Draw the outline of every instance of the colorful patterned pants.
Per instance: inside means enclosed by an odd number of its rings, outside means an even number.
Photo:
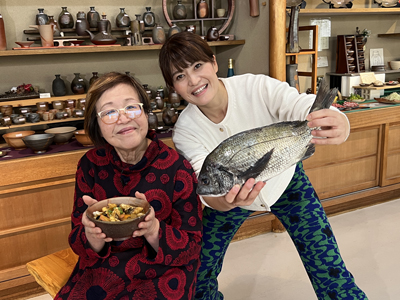
[[[300,163],[296,169],[293,179],[282,196],[271,208],[272,213],[280,220],[287,230],[295,245],[319,300],[344,300],[367,299],[366,295],[356,285],[353,277],[346,267],[340,255],[337,243],[323,208]],[[233,237],[241,225],[252,212],[241,208],[236,208],[228,212],[221,212],[206,207],[203,212],[203,240],[201,258],[201,265],[198,273],[195,299],[212,300],[220,300],[224,298],[222,293],[218,291],[218,283],[217,278],[221,270],[226,251]]]

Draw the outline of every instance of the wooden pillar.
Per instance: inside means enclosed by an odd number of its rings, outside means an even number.
[[[270,0],[269,15],[269,76],[277,79],[282,81],[286,81],[286,13],[286,1],[282,0]]]

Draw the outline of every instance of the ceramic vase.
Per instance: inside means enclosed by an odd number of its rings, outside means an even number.
[[[87,20],[89,23],[90,28],[97,28],[97,22],[100,21],[100,17],[99,13],[95,10],[95,7],[90,7],[90,10],[87,14]]]
[[[64,81],[60,78],[60,74],[55,75],[56,78],[54,79],[52,83],[52,87],[53,95],[56,96],[62,96],[66,95],[66,86]]]
[[[178,108],[180,105],[180,98],[178,94],[177,94],[175,90],[172,89],[169,94],[169,103],[173,106],[171,107]]]
[[[111,21],[107,20],[106,15],[102,15],[102,19],[98,22],[98,33],[95,35],[91,33],[91,32],[87,30],[91,38],[91,42],[94,44],[99,45],[108,45],[115,44],[117,40],[112,34],[111,36],[111,27],[110,22]]]
[[[166,38],[165,32],[162,26],[158,24],[156,24],[152,31],[153,42],[156,44],[162,44],[165,42]]]
[[[165,125],[170,126],[174,125],[177,120],[178,116],[178,114],[175,108],[171,107],[171,103],[167,103],[166,107],[163,112],[162,115],[162,119]]]
[[[4,21],[2,16],[0,13],[0,50],[6,50],[7,46],[6,40],[5,29]]]
[[[92,72],[92,76],[93,75],[90,79],[89,82],[89,86],[91,86],[94,82],[96,80],[100,77],[98,77],[98,72]]]
[[[90,28],[89,23],[86,18],[86,14],[82,11],[79,11],[77,14],[77,18],[75,28],[76,32],[78,36],[89,36],[89,35],[86,30],[89,30]]]
[[[185,5],[183,5],[181,0],[177,0],[177,4],[174,6],[173,11],[173,15],[174,19],[178,20],[185,19],[186,19],[187,15],[187,10]]]
[[[44,9],[42,8],[38,8],[38,14],[36,14],[36,25],[43,25],[48,24],[49,18],[48,20],[48,15],[44,13]]]
[[[147,96],[148,94],[148,99],[151,100],[152,98],[152,91],[148,88],[148,84],[143,84],[143,87],[146,92]]]
[[[158,126],[158,118],[156,114],[152,111],[150,111],[148,115],[148,119],[149,129],[151,129],[156,130]]]
[[[143,19],[145,27],[151,27],[155,26],[155,16],[153,12],[151,11],[151,7],[146,7],[146,12],[144,12],[143,17]]]
[[[204,0],[200,0],[200,1],[197,5],[197,16],[200,18],[207,18],[209,15],[209,8],[207,2]]]
[[[217,28],[213,26],[208,29],[206,39],[207,37],[207,41],[217,41],[219,38],[219,33]]]
[[[61,29],[72,28],[74,27],[74,20],[72,15],[68,12],[67,7],[62,7],[62,10],[59,16],[58,21],[59,26]]]
[[[116,26],[119,27],[128,27],[130,24],[130,20],[131,22],[129,15],[125,12],[125,8],[120,8],[120,12],[116,17]]]
[[[74,94],[84,94],[86,89],[86,85],[84,81],[80,76],[80,73],[74,73],[75,77],[72,81],[71,84],[71,89]]]
[[[54,18],[54,16],[48,16],[49,20],[48,23],[49,25],[53,25],[54,34],[52,35],[56,36],[60,36],[60,32],[59,28],[58,23]]]
[[[168,34],[168,38],[177,33],[181,32],[183,30],[180,27],[175,24],[173,24],[169,29]]]
[[[155,96],[156,107],[159,109],[163,109],[164,107],[164,100],[161,96],[159,92],[157,90],[156,98]]]

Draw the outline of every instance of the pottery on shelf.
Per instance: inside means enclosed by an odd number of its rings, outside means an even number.
[[[89,82],[89,86],[91,86],[94,82],[96,80],[100,77],[98,77],[98,72],[92,72],[92,76],[93,75],[90,79]]]
[[[97,28],[97,22],[101,19],[99,14],[95,9],[95,7],[90,7],[90,11],[87,14],[87,20],[89,23],[90,28]]]
[[[30,28],[34,28],[38,30],[40,35],[42,47],[53,47],[54,45],[53,39],[54,33],[54,25],[46,24],[48,25],[29,25]]]
[[[174,125],[176,123],[178,116],[178,112],[174,109],[176,108],[171,107],[171,103],[167,103],[165,108],[162,114],[162,119],[165,125],[170,126]]]
[[[198,18],[207,18],[209,15],[209,8],[207,2],[204,0],[200,0],[200,1],[197,5],[197,14]]]
[[[177,4],[174,6],[173,11],[173,15],[174,19],[178,20],[185,19],[186,19],[187,15],[187,10],[185,5],[183,5],[181,0],[177,0]]]
[[[38,8],[38,12],[39,11],[36,15],[36,20],[35,24],[38,25],[44,25],[48,24],[49,19],[47,14],[44,13],[44,9],[42,8]]]
[[[151,7],[146,7],[146,12],[144,12],[143,17],[143,19],[145,27],[151,27],[155,26],[155,16],[153,12],[151,11]]]
[[[175,24],[173,24],[169,29],[168,34],[168,38],[177,33],[181,32],[183,30],[180,27]]]
[[[5,27],[3,18],[1,14],[0,15],[0,50],[6,50],[7,48],[6,38],[5,31]]]
[[[55,77],[57,77],[53,80],[52,85],[52,91],[54,96],[62,96],[66,95],[66,87],[65,82],[61,79],[60,74],[56,74]]]
[[[98,33],[95,35],[88,30],[85,31],[89,33],[90,37],[92,43],[98,45],[108,45],[115,44],[117,40],[112,34],[111,36],[111,32],[109,24],[109,20],[107,20],[106,15],[102,15],[102,19],[98,22],[97,27],[98,25]]]
[[[207,32],[207,36],[206,37],[207,41],[217,41],[219,38],[219,33],[217,28],[213,26],[209,28]]]
[[[85,31],[90,29],[89,23],[86,18],[86,14],[82,11],[79,11],[77,14],[77,18],[75,26],[75,29],[78,36],[86,36],[90,35]]]
[[[149,129],[153,129],[156,130],[158,126],[158,118],[156,114],[152,111],[150,111],[148,115],[148,119]]]
[[[86,89],[86,85],[84,81],[80,76],[80,73],[74,73],[75,77],[72,81],[71,84],[71,89],[74,94],[84,94]]]
[[[22,48],[28,48],[35,42],[33,41],[22,41],[18,42],[14,42]]]
[[[166,38],[165,32],[162,26],[158,24],[156,24],[153,29],[152,32],[153,42],[156,44],[162,44],[165,42]]]
[[[172,107],[177,108],[180,106],[180,98],[178,94],[175,90],[171,89],[170,93],[169,94],[169,103],[170,103]]]
[[[53,30],[54,30],[54,34],[52,35],[56,36],[60,36],[60,29],[58,23],[54,18],[54,16],[48,16],[49,19],[48,24],[49,25],[54,25]]]
[[[351,8],[353,4],[352,1],[354,0],[332,0],[328,1],[326,0],[322,0],[324,3],[329,4],[329,8]]]
[[[62,10],[60,14],[59,13],[58,22],[59,26],[61,29],[72,28],[74,27],[74,20],[72,15],[68,12],[67,7],[62,7]]]
[[[125,12],[125,8],[120,8],[120,12],[119,13],[116,17],[116,26],[119,27],[127,27],[129,26],[131,21],[129,15]]]

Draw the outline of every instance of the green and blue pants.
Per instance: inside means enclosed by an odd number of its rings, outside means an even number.
[[[271,207],[271,211],[283,224],[291,238],[300,256],[318,299],[323,300],[342,300],[367,299],[366,295],[357,286],[352,275],[346,268],[339,251],[337,243],[328,220],[320,201],[299,162],[291,182],[279,200]],[[242,224],[252,212],[238,207],[227,212],[222,212],[205,207],[203,213],[203,239],[201,257],[201,265],[198,273],[195,299],[212,300],[220,300],[224,298],[222,293],[218,291],[218,283],[217,278],[221,270],[226,251],[233,237]]]

